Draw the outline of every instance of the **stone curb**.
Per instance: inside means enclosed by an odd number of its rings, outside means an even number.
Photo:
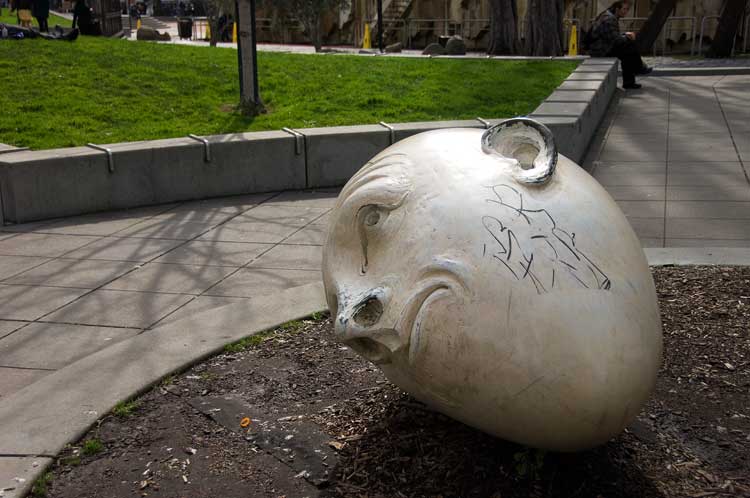
[[[716,265],[739,266],[750,266],[750,248],[719,248],[708,247],[704,248],[643,248],[650,266],[669,266]]]
[[[270,296],[263,296],[241,303],[234,303],[191,315],[111,346],[51,374],[0,401],[0,489],[15,487],[3,498],[21,498],[30,490],[35,479],[42,474],[66,444],[80,439],[91,426],[118,403],[145,391],[165,376],[184,369],[222,350],[225,345],[292,320],[302,318],[327,309],[322,282],[288,289]],[[26,482],[16,482],[13,478],[21,476]]]
[[[394,142],[423,131],[457,127],[486,128],[504,120],[478,118],[474,120],[381,124],[242,133],[201,137],[196,136],[159,140],[33,151],[17,151],[0,155],[0,223],[18,223],[111,210],[213,197],[310,188],[341,187],[359,167]],[[614,94],[617,82],[617,59],[584,59],[580,66],[529,116],[546,124],[554,134],[559,152],[576,162],[581,161]]]

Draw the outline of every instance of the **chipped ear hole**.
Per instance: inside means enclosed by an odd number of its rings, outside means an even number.
[[[557,161],[557,152],[554,138],[550,130],[543,124],[528,118],[515,118],[506,121],[487,130],[482,136],[482,150],[488,154],[495,154],[508,159],[514,159],[518,165],[514,175],[518,181],[525,183],[545,183],[554,173]]]

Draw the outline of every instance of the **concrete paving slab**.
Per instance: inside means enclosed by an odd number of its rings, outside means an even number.
[[[300,229],[300,226],[290,225],[284,223],[262,222],[241,222],[233,221],[216,227],[196,240],[204,241],[259,243],[266,244],[275,244],[280,242]]]
[[[664,186],[666,182],[666,175],[663,173],[654,174],[648,173],[634,172],[625,174],[605,172],[595,172],[594,178],[606,187],[613,186]]]
[[[17,330],[28,324],[30,322],[7,320],[0,320],[0,340]]]
[[[176,294],[163,294],[148,292],[135,292],[99,289],[46,317],[43,321],[50,322],[104,326],[140,328],[146,328],[191,299],[190,295]]]
[[[274,246],[266,244],[235,242],[227,242],[200,240],[194,240],[186,243],[174,249],[154,260],[153,263],[173,263],[189,265],[214,266],[240,267],[248,263],[261,254]]]
[[[666,232],[667,238],[722,239],[741,239],[750,240],[750,220],[705,219],[685,218],[666,219]]]
[[[700,248],[713,247],[726,248],[731,247],[747,249],[750,245],[750,239],[735,239],[731,240],[725,239],[702,239],[680,238],[667,238],[665,242],[665,247],[687,247]]]
[[[628,219],[637,236],[642,239],[660,239],[664,237],[664,220],[661,218],[637,218],[633,217]]]
[[[229,214],[239,214],[253,207],[274,197],[278,193],[270,192],[268,193],[250,194],[220,197],[187,202],[176,206],[169,210],[159,215],[166,217],[182,217],[196,221],[212,221],[214,216],[218,213]],[[211,219],[203,219],[208,216]]]
[[[246,302],[251,298],[243,297],[233,297],[223,296],[219,297],[209,296],[200,296],[193,299],[183,306],[166,316],[154,325],[153,328],[158,328],[177,321],[185,319],[206,311],[216,309],[223,306],[240,302]]]
[[[248,267],[308,270],[314,270],[319,271],[322,265],[322,246],[300,245],[278,245],[252,262]]]
[[[679,249],[672,247],[663,250],[656,249],[644,251],[651,266],[674,265],[750,265],[750,251],[747,247],[743,248],[710,247],[690,248],[685,248]]]
[[[49,261],[51,261],[51,258],[39,257],[13,256],[0,256],[0,280],[6,279]]]
[[[5,283],[78,288],[83,289],[94,289],[126,273],[136,267],[137,263],[132,262],[102,261],[66,259],[56,259],[20,274],[12,278],[5,280]]]
[[[330,209],[326,207],[320,208],[298,205],[266,205],[264,204],[248,211],[238,216],[228,223],[237,223],[258,222],[282,224],[290,226],[302,227],[323,215]]]
[[[23,498],[31,488],[36,475],[53,462],[53,458],[33,456],[31,457],[0,457],[0,489],[5,490],[2,498]]]
[[[291,191],[283,192],[276,196],[264,204],[266,205],[277,205],[300,206],[325,209],[329,209],[334,207],[340,191],[337,187],[333,189],[325,189],[309,191]]]
[[[0,454],[56,454],[69,442],[80,438],[91,425],[118,402],[142,391],[165,376],[221,351],[224,345],[291,320],[300,318],[327,309],[322,284],[318,283],[227,305],[177,321],[113,345],[53,373],[9,397],[0,399],[0,425],[6,430],[0,431]]]
[[[723,186],[687,186],[679,187],[671,186],[667,187],[666,192],[667,200],[674,201],[750,201],[750,188],[738,184],[731,187]]]
[[[712,187],[720,189],[729,189],[748,186],[747,180],[742,172],[732,172],[722,173],[711,171],[686,173],[668,168],[667,173],[667,185],[671,187],[678,186],[691,186]]]
[[[716,219],[750,219],[750,202],[705,201],[669,201],[666,205],[666,212],[668,217],[673,218],[693,218]]]
[[[305,228],[295,233],[284,241],[284,243],[289,244],[322,245],[324,245],[328,232],[327,225],[310,225]]]
[[[642,218],[664,218],[665,212],[665,201],[617,201],[617,203],[620,208],[627,217]]]
[[[737,161],[739,158],[735,149],[731,143],[728,144],[703,142],[699,141],[691,144],[686,141],[673,142],[670,137],[670,142],[668,152],[669,161],[703,162],[701,161],[718,161],[722,162]]]
[[[140,331],[135,329],[44,323],[32,323],[22,329],[0,340],[0,366],[45,369],[60,369],[88,355],[121,341],[136,336]]]
[[[97,214],[69,218],[55,222],[38,230],[45,233],[77,235],[92,235],[105,236],[113,234],[145,220],[149,218],[145,216],[131,217],[126,217],[118,219],[111,219],[111,215],[105,214],[103,215]]]
[[[73,301],[89,291],[82,289],[63,288],[53,287],[41,287],[0,284],[0,302],[2,306],[0,310],[0,319],[11,320],[26,320],[33,321]]]
[[[0,402],[12,394],[50,374],[52,371],[46,370],[19,368],[9,368],[0,366]]]
[[[331,214],[330,212],[312,221],[310,225],[322,225],[327,226],[330,224]]]
[[[639,239],[643,248],[657,248],[664,247],[664,243],[663,239],[659,238],[645,238],[639,237]]]
[[[163,254],[183,243],[183,241],[178,240],[131,238],[106,237],[77,250],[67,253],[65,258],[123,261],[146,262]]]
[[[234,271],[234,267],[212,266],[202,266],[175,264],[166,264],[150,263],[106,285],[103,289],[167,293],[177,293],[198,295]]]
[[[662,186],[606,186],[607,192],[616,200],[629,201],[652,200],[664,200],[666,196],[665,193],[665,188]]]
[[[251,298],[270,293],[278,292],[286,289],[321,281],[322,277],[319,269],[315,270],[273,270],[253,268],[243,268],[206,292],[206,296],[242,297]]]
[[[629,174],[633,173],[646,174],[659,174],[666,175],[667,164],[663,161],[647,162],[613,162],[597,161],[594,170],[595,174]]]
[[[628,144],[619,144],[607,142],[600,155],[600,160],[611,162],[624,162],[628,161],[641,162],[666,161],[667,157],[667,148],[666,143],[662,144],[653,144],[642,147],[634,147]]]
[[[0,226],[0,231],[6,233],[28,233],[37,231],[41,231],[45,227],[47,227],[54,223],[54,220],[46,220],[42,221],[16,224],[12,224]]]
[[[32,256],[51,257],[58,257],[98,240],[100,237],[84,236],[60,235],[28,233],[24,233],[11,238],[0,240],[0,255]]]
[[[220,221],[200,222],[177,220],[168,218],[150,219],[137,224],[123,230],[117,233],[117,237],[151,238],[158,239],[183,240],[189,240],[199,236],[229,218],[233,215],[224,215],[227,216]]]
[[[687,174],[703,174],[708,172],[715,174],[743,174],[742,163],[737,161],[731,161],[721,162],[717,161],[701,162],[667,161],[667,164],[670,171],[674,173]]]

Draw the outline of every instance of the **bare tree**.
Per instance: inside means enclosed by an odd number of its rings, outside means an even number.
[[[283,11],[297,19],[303,26],[305,31],[313,44],[317,53],[322,47],[322,32],[321,23],[322,15],[328,12],[336,12],[343,7],[349,5],[350,0],[264,0],[264,7]]]
[[[727,0],[720,16],[714,39],[706,56],[713,58],[730,57],[733,46],[735,37],[741,21],[744,17],[745,4],[745,0]]]
[[[528,0],[527,7],[525,35],[525,52],[532,56],[558,56],[563,54],[564,38],[563,26],[564,6],[563,0]]]
[[[672,13],[677,3],[677,0],[658,0],[646,21],[639,32],[637,38],[637,44],[640,52],[643,54],[650,52],[671,13]]]
[[[490,0],[491,17],[490,18],[490,43],[488,49],[488,54],[499,55],[510,55],[517,54],[519,50],[519,43],[517,33],[518,14],[516,0]]]

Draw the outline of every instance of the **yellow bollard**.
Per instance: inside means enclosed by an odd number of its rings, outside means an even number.
[[[572,23],[571,28],[569,43],[568,50],[568,56],[578,56],[577,25],[576,23]]]
[[[236,44],[237,42],[237,26],[236,22],[234,23],[233,23],[232,42],[232,43]]]
[[[136,24],[136,28],[137,30],[141,29],[141,20],[142,19],[138,18]]]
[[[363,41],[363,49],[370,49],[371,47],[371,39],[370,26],[366,22],[365,27]]]

